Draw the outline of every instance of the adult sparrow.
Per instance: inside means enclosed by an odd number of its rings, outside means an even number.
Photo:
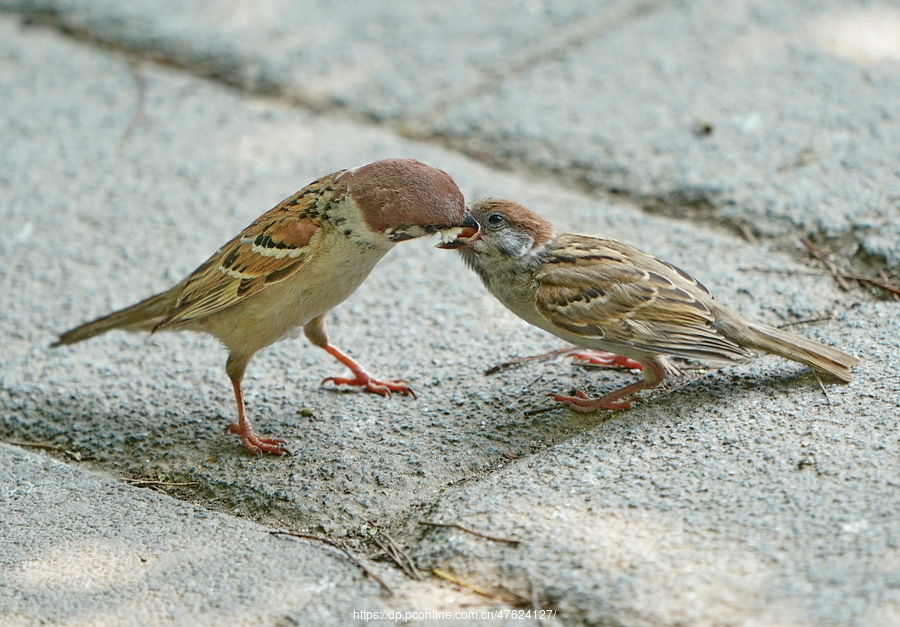
[[[633,394],[660,384],[667,372],[675,370],[664,356],[672,356],[729,364],[745,360],[753,348],[802,363],[846,383],[851,379],[850,367],[860,362],[857,358],[825,345],[775,328],[747,320],[717,302],[705,287],[683,271],[629,245],[609,238],[576,234],[556,234],[550,223],[518,203],[490,197],[470,204],[456,241],[439,244],[441,248],[457,248],[491,293],[520,318],[577,346],[613,352],[635,361],[643,370],[643,379],[595,399],[577,389],[574,396],[550,395],[577,411],[630,409]]]
[[[406,382],[393,380],[380,381],[366,372],[356,361],[328,342],[324,315],[354,292],[378,262],[396,243],[440,231],[443,239],[452,239],[460,230],[452,228],[464,219],[464,199],[455,182],[444,172],[412,159],[389,159],[326,175],[295,193],[257,219],[174,287],[62,334],[53,346],[78,342],[114,329],[133,331],[189,330],[206,332],[218,338],[229,351],[225,370],[232,383],[239,417],[228,429],[239,436],[245,448],[252,453],[286,454],[283,440],[257,436],[245,413],[241,382],[249,362],[257,351],[285,337],[294,336],[300,327],[313,344],[322,348],[352,370],[352,378],[333,377],[323,380],[339,385],[360,386],[370,392],[386,396],[393,392],[412,394]]]

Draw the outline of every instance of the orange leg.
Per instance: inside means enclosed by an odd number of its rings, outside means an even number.
[[[289,451],[283,447],[284,441],[279,439],[262,437],[257,436],[250,421],[245,415],[245,410],[240,379],[231,378],[238,407],[238,422],[230,424],[227,431],[240,436],[242,444],[247,450],[255,455],[266,453],[277,455],[290,455]]]
[[[567,404],[571,410],[584,413],[596,411],[600,409],[613,410],[631,409],[634,400],[627,398],[642,390],[654,387],[664,380],[666,370],[662,362],[655,359],[648,359],[639,364],[644,372],[644,378],[641,380],[599,397],[592,398],[582,391],[576,389],[573,396],[568,396],[556,394],[550,394],[553,400]]]
[[[322,385],[329,382],[339,385],[361,386],[370,392],[389,397],[393,391],[405,395],[412,395],[415,399],[415,394],[406,381],[398,380],[378,380],[364,370],[365,369],[349,356],[330,344],[326,343],[321,347],[350,369],[354,375],[354,378],[334,377],[328,377],[322,381]]]

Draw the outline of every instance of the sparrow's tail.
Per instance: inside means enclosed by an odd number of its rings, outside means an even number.
[[[150,331],[164,318],[174,305],[178,295],[173,289],[150,297],[132,306],[111,313],[61,334],[56,342],[51,345],[53,347],[80,342],[114,329],[119,329],[129,331]]]
[[[817,371],[828,374],[844,382],[849,382],[852,378],[850,368],[861,361],[857,358],[834,348],[798,335],[765,325],[746,321],[749,331],[742,334],[740,344],[746,347],[771,353],[804,364]]]

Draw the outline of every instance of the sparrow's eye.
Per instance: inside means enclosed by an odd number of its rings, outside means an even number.
[[[498,227],[505,222],[505,217],[501,214],[494,213],[490,215],[487,219],[488,224],[493,227]]]

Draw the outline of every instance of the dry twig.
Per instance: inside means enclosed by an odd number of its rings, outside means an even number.
[[[135,80],[137,88],[137,101],[133,115],[128,125],[122,134],[119,141],[119,147],[126,144],[135,130],[143,120],[145,114],[147,97],[147,81],[145,76],[141,71],[140,65],[138,61],[132,61],[129,65],[132,75]]]
[[[781,329],[807,324],[811,324],[828,321],[832,319],[830,316],[825,316],[823,317],[811,318],[798,320],[777,325],[777,328]]]
[[[412,559],[391,537],[371,522],[369,522],[371,527],[368,535],[406,575],[415,580],[421,580],[424,578],[421,573],[416,567]],[[378,536],[383,536],[384,542],[381,541]]]
[[[824,266],[843,289],[849,290],[849,285],[847,281],[855,281],[861,285],[875,287],[893,294],[896,298],[900,298],[900,286],[890,283],[882,272],[880,277],[876,278],[857,274],[837,265],[831,258],[831,254],[820,248],[804,237],[801,242],[810,254]]]
[[[120,477],[120,480],[131,485],[139,485],[167,487],[195,486],[202,484],[199,482],[173,482],[158,480]]]
[[[394,592],[380,577],[369,568],[346,547],[341,543],[326,537],[310,534],[296,532],[278,531],[270,531],[270,535],[281,535],[316,541],[334,548],[342,552],[361,570],[380,585],[389,595],[393,596]]]
[[[523,411],[523,416],[533,416],[549,412],[554,410],[559,409],[565,408],[565,406],[559,403],[552,405],[548,405]]]
[[[33,448],[45,450],[51,450],[60,452],[71,459],[78,462],[95,460],[96,459],[93,455],[83,456],[80,452],[70,449],[63,445],[57,445],[42,443],[19,441],[11,441],[6,441],[7,444],[28,448]]]
[[[532,361],[547,359],[573,351],[578,347],[570,346],[557,349],[537,355],[515,358],[488,368],[484,374],[490,375],[513,366]]]
[[[498,588],[507,594],[515,600],[515,604],[519,606],[530,606],[536,611],[541,609],[537,598],[534,592],[534,588],[532,587],[530,598],[523,595],[511,589],[507,586],[503,584],[498,584]]]
[[[834,262],[830,260],[829,255],[824,251],[816,246],[808,239],[802,238],[801,242],[807,250],[815,258],[820,261],[844,290],[848,291],[850,287],[847,281]]]
[[[65,452],[67,450],[65,446],[42,443],[37,443],[21,441],[14,441],[10,440],[6,442],[7,444],[26,448],[33,448],[40,449],[61,451]]]
[[[818,385],[824,396],[827,404],[830,405],[830,399],[828,396],[826,388],[820,375],[816,370],[812,370],[818,384]]]
[[[466,533],[492,541],[514,545],[520,544],[519,540],[510,539],[493,536],[484,533],[469,529],[456,523],[441,523],[429,521],[419,521],[419,524],[433,527],[452,528],[457,529]]]
[[[431,570],[435,576],[468,589],[482,596],[497,600],[505,601],[506,600],[478,586],[464,581],[453,575],[441,569],[436,568]]]
[[[497,594],[489,591],[475,584],[469,583],[446,571],[436,568],[431,571],[433,575],[452,583],[467,589],[479,595],[513,606],[527,606],[530,602],[519,594],[511,591],[502,584],[498,586],[507,594],[507,596]]]

